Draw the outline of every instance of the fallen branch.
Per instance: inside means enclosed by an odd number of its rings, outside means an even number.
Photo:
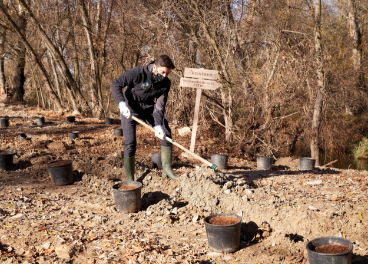
[[[331,165],[337,162],[339,160],[337,159],[333,161],[323,165],[324,166],[319,166],[319,168],[324,167],[330,166]]]
[[[275,161],[276,159],[277,161],[277,159],[272,151],[271,147],[269,146],[261,139],[256,135],[253,133],[254,136],[259,140],[268,148],[272,155]]]

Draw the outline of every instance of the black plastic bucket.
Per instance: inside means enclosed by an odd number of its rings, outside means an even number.
[[[19,136],[20,141],[29,140],[31,140],[32,136],[31,134],[27,133],[21,133]]]
[[[162,169],[161,153],[152,153],[151,160],[157,167],[158,169]]]
[[[315,159],[314,159],[307,157],[300,157],[299,160],[299,170],[313,170],[315,166]]]
[[[240,245],[241,225],[242,218],[234,214],[224,213],[222,214],[217,214],[206,217],[204,220],[208,241],[209,245],[215,252],[219,252],[230,253],[234,252],[238,249]],[[221,216],[231,217],[239,219],[238,223],[230,225],[214,225],[209,223],[210,218]]]
[[[272,157],[268,157],[258,156],[257,159],[257,169],[260,170],[271,170],[272,168],[273,159]]]
[[[8,127],[9,125],[9,119],[7,118],[3,118],[5,119],[1,119],[1,127]]]
[[[111,118],[106,118],[105,121],[105,123],[109,125],[113,124],[113,119]]]
[[[72,160],[56,160],[58,161],[54,161],[47,164],[51,179],[54,185],[58,185],[59,186],[71,184],[73,181],[73,171]]]
[[[218,169],[226,169],[228,168],[227,164],[228,160],[228,156],[224,155],[216,154],[212,154],[211,157],[211,163],[216,165]]]
[[[8,171],[12,169],[13,167],[13,158],[15,154],[14,152],[7,150],[0,150],[0,170],[4,170]]]
[[[69,137],[72,141],[73,140],[79,137],[79,131],[70,131],[72,132],[68,132]]]
[[[45,118],[43,117],[36,117],[36,124],[39,126],[43,126],[45,123]]]
[[[113,132],[115,136],[122,136],[123,132],[121,127],[114,127],[113,130]]]
[[[75,116],[68,116],[67,119],[68,122],[75,122]]]
[[[309,263],[312,264],[351,264],[352,262],[353,246],[352,242],[344,238],[340,237],[335,237],[332,236],[328,237],[322,237],[314,239],[310,241],[306,244],[306,248],[308,253]],[[324,245],[342,245],[347,246],[351,248],[349,251],[342,253],[335,254],[331,254],[319,253],[315,251],[315,248]]]
[[[119,182],[113,185],[112,187],[112,191],[116,207],[120,212],[127,213],[133,213],[139,211],[141,208],[141,195],[142,183],[135,181],[128,181],[130,182],[124,181],[126,182]],[[117,190],[122,186],[132,186],[136,188],[129,190]]]

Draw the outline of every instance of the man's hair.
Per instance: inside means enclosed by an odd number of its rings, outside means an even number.
[[[165,67],[169,69],[175,69],[175,67],[172,61],[169,57],[170,56],[164,55],[160,55],[156,58],[155,63],[155,65],[158,67]]]

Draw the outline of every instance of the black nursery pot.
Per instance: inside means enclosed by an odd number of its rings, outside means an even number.
[[[45,123],[45,118],[43,117],[37,117],[36,120],[36,124],[39,126],[43,126]]]
[[[13,167],[13,158],[15,154],[14,152],[6,150],[0,150],[0,170],[4,170],[8,171],[12,169]]]
[[[257,169],[260,170],[271,170],[272,168],[273,158],[271,157],[263,157],[259,156],[258,158],[257,156]]]
[[[156,163],[156,165],[158,169],[162,169],[161,153],[152,153],[151,160],[155,165]]]
[[[120,182],[113,185],[111,190],[112,190],[113,195],[116,207],[120,212],[127,213],[132,213],[136,212],[140,210],[142,205],[141,202],[141,195],[142,183],[135,181],[127,181],[125,182]],[[121,186],[132,187],[134,187],[132,189],[128,190],[118,190]]]
[[[111,118],[106,118],[105,121],[105,123],[109,125],[113,124],[113,119]]]
[[[67,119],[68,122],[75,122],[75,116],[68,116]]]
[[[227,169],[228,167],[227,163],[228,161],[228,156],[224,155],[216,154],[212,154],[211,157],[211,163],[217,165],[215,166],[219,169]]]
[[[5,118],[3,119],[1,119],[1,127],[8,127],[9,125],[9,119]]]
[[[113,130],[113,132],[115,136],[122,136],[123,132],[121,127],[114,127]]]
[[[313,170],[315,166],[315,159],[314,159],[307,157],[300,157],[299,160],[299,170]]]
[[[69,137],[72,141],[73,140],[79,137],[79,131],[70,131],[72,132],[68,132]]]
[[[72,160],[58,160],[47,164],[51,179],[54,185],[58,185],[59,186],[71,184],[73,181],[73,171]]]
[[[340,237],[335,237],[332,236],[328,237],[322,237],[314,239],[310,241],[306,244],[306,248],[308,253],[309,263],[312,264],[351,264],[352,262],[353,246],[352,242],[344,238]],[[325,245],[342,245],[350,247],[350,250],[346,252],[335,254],[331,254],[319,253],[315,251],[316,247],[324,246]]]
[[[215,252],[219,252],[230,253],[235,252],[239,248],[240,244],[241,223],[242,219],[240,216],[234,214],[225,213],[221,214],[217,214],[206,217],[204,220],[208,241],[209,245]],[[209,219],[219,216],[231,217],[239,219],[239,222],[231,225],[214,225],[209,223]]]

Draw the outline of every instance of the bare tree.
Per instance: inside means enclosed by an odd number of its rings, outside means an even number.
[[[310,146],[311,148],[311,157],[316,160],[316,164],[318,167],[320,163],[319,158],[319,130],[321,122],[322,114],[322,109],[324,101],[326,91],[325,82],[325,77],[323,61],[322,39],[321,18],[321,0],[316,0],[315,3],[315,55],[317,71],[317,93],[315,102],[314,107],[312,123],[312,134]]]
[[[18,26],[12,19],[8,12],[7,13],[7,8],[1,1],[0,3],[0,8],[4,15],[5,15],[20,39],[31,54],[33,58],[34,61],[40,70],[42,74],[45,81],[46,87],[49,93],[51,98],[56,105],[57,108],[60,113],[64,110],[60,103],[59,98],[58,98],[53,90],[51,81],[45,68],[43,64],[36,53],[32,47],[29,43],[19,27]]]
[[[0,100],[4,100],[7,98],[7,94],[5,88],[6,81],[5,76],[4,62],[5,52],[4,46],[6,35],[6,28],[2,25],[0,25]]]
[[[23,97],[25,93],[24,87],[25,79],[26,49],[24,43],[20,40],[18,41],[17,54],[17,62],[16,73],[14,77],[14,85],[15,85],[13,93],[13,98],[14,100],[22,102],[23,101]],[[21,34],[25,35],[26,32],[27,20],[25,11],[21,5],[19,3],[18,7],[18,11],[19,17],[18,26],[21,33]]]

